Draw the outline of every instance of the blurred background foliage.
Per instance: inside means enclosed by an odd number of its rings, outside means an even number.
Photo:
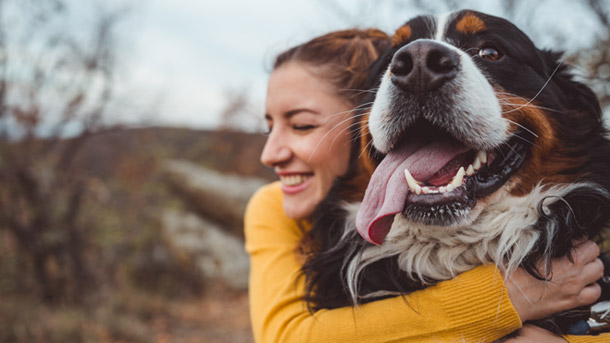
[[[184,159],[222,173],[237,172],[244,176],[270,177],[257,160],[263,141],[262,135],[234,132],[227,129],[212,131],[166,128],[131,129],[107,121],[108,115],[119,116],[128,95],[117,91],[122,61],[130,57],[120,53],[120,38],[125,32],[122,25],[136,7],[117,2],[89,1],[80,3],[72,1],[0,0],[0,342],[91,342],[110,341],[147,342],[162,340],[177,322],[184,331],[190,321],[200,340],[206,340],[205,331],[214,331],[214,311],[204,311],[215,303],[206,302],[173,310],[174,301],[197,300],[210,291],[220,300],[225,293],[233,302],[236,298],[242,314],[222,313],[216,309],[216,316],[229,315],[247,324],[247,311],[243,292],[232,291],[205,277],[194,259],[175,248],[163,232],[161,212],[167,208],[181,209],[184,203],[163,182],[163,163],[168,159]],[[88,6],[89,20],[85,30],[75,27],[75,6]],[[241,103],[227,104],[229,112]]]
[[[131,97],[120,89],[119,75],[129,56],[120,46],[126,32],[122,26],[138,8],[131,2],[46,0],[0,0],[0,342],[164,342],[213,341],[250,342],[246,295],[243,283],[231,283],[231,279],[247,275],[247,262],[230,266],[228,259],[239,260],[233,252],[228,258],[213,250],[212,238],[224,240],[222,246],[242,246],[240,214],[217,215],[224,202],[239,210],[253,189],[274,176],[257,161],[265,139],[261,134],[238,131],[243,120],[254,112],[245,90],[227,92],[221,126],[210,131],[173,128],[128,128],[107,119],[120,117]],[[590,20],[598,22],[599,33],[589,47],[566,56],[598,94],[606,111],[610,103],[610,22],[608,0],[581,0]],[[380,1],[380,5],[398,8],[413,6],[432,12],[463,7],[470,4],[451,0],[433,1]],[[336,1],[321,3],[321,7],[345,21],[346,26],[358,25],[358,16]],[[510,20],[528,7],[533,14],[541,5],[517,0],[503,2],[503,10]],[[86,30],[75,29],[74,5],[91,8]],[[236,188],[234,197],[226,200],[210,189],[216,186]],[[552,34],[531,28],[537,37]],[[557,37],[558,47],[562,50],[561,37]]]

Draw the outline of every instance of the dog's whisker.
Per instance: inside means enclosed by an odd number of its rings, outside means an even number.
[[[367,148],[370,155],[371,154],[372,155],[374,147],[372,138],[362,149],[362,150],[359,156],[358,155],[358,159],[362,158],[363,154],[367,151]]]
[[[504,114],[516,111],[528,105],[536,99],[542,92],[550,82],[553,77],[557,72],[560,68],[564,61],[560,61],[557,66],[538,92],[527,103],[517,108],[504,113]]]
[[[362,158],[363,154],[365,153],[367,149],[371,149],[370,150],[371,153],[372,151],[373,146],[372,145],[373,141],[371,140],[362,148],[361,152],[358,157],[358,159]]]
[[[356,125],[365,126],[366,126],[366,123],[368,123],[368,120],[366,119],[355,122],[349,126],[352,127]],[[360,135],[356,135],[350,139],[351,142],[355,142],[360,140]]]
[[[520,136],[520,135],[515,134],[514,137],[515,137],[527,143],[528,143],[533,146],[536,146],[536,143],[525,138]]]
[[[503,143],[503,145],[505,145],[516,154],[519,154],[511,145],[507,143]],[[516,136],[519,138],[522,138],[518,136]]]
[[[331,147],[333,146],[335,142],[341,134],[347,130],[350,130],[352,127],[361,125],[361,123],[363,122],[359,121],[349,125],[340,131],[335,137],[331,143]],[[352,142],[352,139],[351,139],[347,142]]]
[[[355,120],[355,118],[361,117],[366,115],[366,113],[363,113],[351,116],[347,118],[338,123],[329,130],[324,135],[318,142],[310,154],[309,158],[308,159],[308,164],[313,156],[317,151],[321,144],[328,136],[333,131],[344,123],[351,120]],[[350,126],[352,125],[354,124],[350,124]],[[331,146],[332,148],[332,143]]]
[[[330,118],[340,115],[352,112],[356,112],[360,110],[365,109],[368,105],[372,105],[374,103],[372,102],[368,102],[359,105],[353,108],[348,110],[330,114],[326,117]]]
[[[502,100],[513,99],[517,99],[522,100],[526,102],[530,100],[526,98],[515,94],[513,94],[508,92],[496,91],[496,94],[508,96],[507,97],[506,99],[500,99]]]
[[[349,92],[355,92],[354,96],[355,95],[358,95],[366,93],[375,94],[377,93],[378,89],[379,88],[367,89],[351,89],[343,88],[345,89],[340,89],[337,91],[344,92],[342,91]]]
[[[505,158],[506,156],[503,150],[501,149],[499,148],[501,147],[496,147],[495,150]],[[506,144],[508,143],[503,143]]]
[[[534,132],[521,124],[518,123],[512,120],[505,118],[506,120],[515,125],[521,128],[531,134],[535,137],[538,138],[538,135]]]
[[[349,91],[366,92],[374,92],[378,90],[379,88],[380,87],[376,87],[374,88],[366,89],[348,88],[342,88],[338,90],[340,91]]]
[[[501,105],[516,106],[521,106],[520,108],[526,107],[528,108],[532,108],[545,110],[550,112],[561,113],[565,113],[565,111],[560,110],[542,106],[531,104],[528,105],[516,103],[512,103],[504,102],[501,100],[499,101]],[[504,111],[501,113],[508,113],[512,111],[512,109],[508,111]]]
[[[496,90],[496,94],[501,95],[505,95],[506,97],[498,99],[499,103],[504,105],[515,106],[524,106],[530,108],[536,108],[559,113],[564,113],[564,111],[552,108],[542,106],[529,103],[527,103],[529,100],[523,97],[513,94],[507,92],[497,91]],[[515,99],[522,100],[526,102],[526,104],[520,103],[514,103],[509,101]]]

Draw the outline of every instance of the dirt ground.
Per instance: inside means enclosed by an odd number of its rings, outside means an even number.
[[[247,293],[221,292],[215,296],[212,292],[206,292],[206,296],[197,301],[176,303],[170,306],[171,319],[167,320],[160,319],[155,327],[159,329],[155,339],[156,343],[250,343],[254,341],[252,336],[249,318]]]

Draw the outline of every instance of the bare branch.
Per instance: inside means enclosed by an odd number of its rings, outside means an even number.
[[[104,122],[108,105],[113,101],[117,60],[116,27],[125,15],[121,8],[96,9],[97,17],[93,25],[78,32],[65,23],[72,3],[66,0],[0,0],[0,94],[0,131],[6,134],[0,142],[0,230],[10,231],[19,245],[18,253],[23,260],[32,261],[34,267],[24,270],[41,285],[40,296],[49,301],[72,296],[84,284],[80,282],[91,274],[84,255],[90,242],[79,223],[87,196],[86,187],[86,174],[73,163],[79,151],[94,133],[108,129]],[[6,22],[4,10],[10,2],[13,19],[19,17],[20,21]],[[74,137],[69,140],[64,137],[68,130]],[[73,130],[75,124],[81,126]]]
[[[610,19],[609,12],[610,2],[606,0],[586,0],[585,2],[599,21],[602,26],[606,28],[607,31],[610,31]]]

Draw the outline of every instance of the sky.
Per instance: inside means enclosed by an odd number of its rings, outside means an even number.
[[[347,23],[340,21],[334,12],[317,1],[287,1],[273,0],[239,1],[154,0],[142,8],[136,19],[134,40],[134,54],[129,57],[139,62],[130,70],[131,80],[145,99],[160,99],[161,109],[154,119],[162,123],[181,126],[212,127],[219,123],[219,114],[225,104],[227,92],[246,92],[255,107],[254,112],[260,111],[262,116],[265,91],[270,65],[274,55],[291,46],[328,31],[348,27]]]
[[[213,128],[219,124],[220,113],[226,103],[226,92],[245,92],[253,105],[253,112],[263,115],[266,84],[270,65],[275,55],[287,48],[329,31],[353,26],[366,27],[375,26],[390,33],[411,17],[422,12],[405,6],[392,5],[390,0],[317,1],[313,0],[202,0],[150,0],[146,2],[138,2],[130,16],[121,57],[126,61],[122,75],[124,87],[139,104],[141,108],[155,108],[153,112],[135,110],[129,116],[121,118],[126,122],[167,125],[197,128]],[[566,0],[547,0],[548,5],[541,5],[542,10],[534,14],[526,7],[521,17],[525,31],[534,31],[541,45],[553,45],[556,39],[555,30],[566,32],[570,42],[561,42],[573,49],[585,46],[596,29],[583,11]],[[470,1],[469,7],[497,15],[502,13],[496,1]],[[446,8],[437,8],[444,13]],[[338,4],[340,11],[332,4]]]

